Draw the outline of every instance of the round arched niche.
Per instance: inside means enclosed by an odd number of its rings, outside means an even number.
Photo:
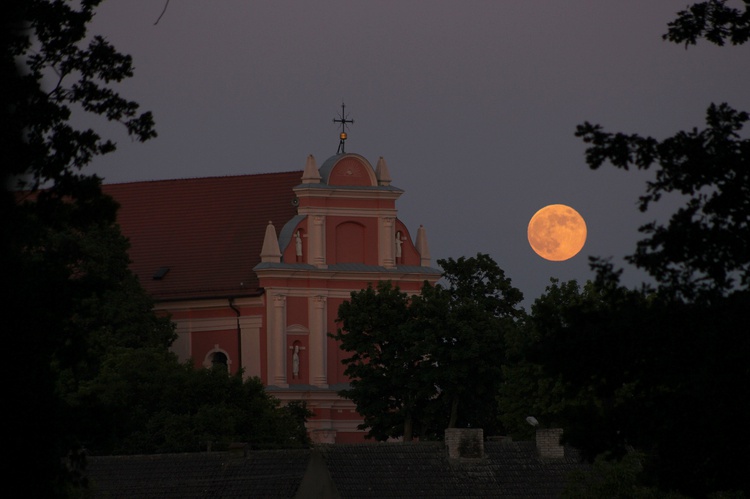
[[[356,154],[347,154],[339,156],[335,156],[326,161],[320,170],[323,179],[328,185],[343,186],[377,186],[377,180],[373,168],[365,158]]]
[[[215,368],[224,369],[228,372],[230,372],[231,365],[231,361],[228,354],[224,349],[220,349],[218,345],[208,352],[204,358],[203,365],[206,368]]]
[[[305,384],[309,383],[309,355],[308,351],[309,343],[309,329],[299,324],[292,324],[287,329],[287,346],[288,350],[287,367],[287,379],[289,384]]]

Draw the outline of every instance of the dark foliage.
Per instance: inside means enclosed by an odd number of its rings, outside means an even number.
[[[0,54],[0,93],[1,221],[2,239],[4,326],[13,378],[6,377],[6,398],[16,404],[10,412],[8,488],[29,497],[66,497],[84,494],[81,488],[85,455],[80,446],[99,452],[151,452],[167,450],[195,450],[210,442],[218,446],[237,439],[258,446],[306,445],[304,421],[310,414],[300,403],[283,408],[263,391],[258,380],[243,381],[223,373],[196,370],[180,365],[168,349],[175,335],[169,318],[154,315],[152,302],[129,269],[128,244],[116,224],[117,204],[101,192],[101,179],[82,170],[97,156],[115,151],[115,143],[91,129],[75,129],[72,117],[85,117],[77,122],[91,122],[92,116],[122,124],[130,137],[141,142],[156,136],[151,112],[140,113],[138,104],[121,97],[113,86],[133,75],[132,59],[118,52],[101,36],[88,37],[87,26],[101,0],[10,0],[3,3]]]
[[[538,340],[526,350],[528,360],[544,367],[545,376],[562,381],[561,402],[547,415],[565,427],[565,440],[583,451],[589,459],[605,453],[611,458],[622,458],[634,449],[643,453],[642,479],[644,484],[695,495],[724,490],[747,490],[746,470],[750,465],[750,460],[742,450],[750,445],[750,438],[732,429],[733,422],[745,420],[750,414],[745,387],[750,380],[746,359],[750,352],[750,340],[744,331],[744,311],[750,301],[748,291],[738,292],[717,303],[685,303],[619,288],[612,292],[583,292],[556,309],[544,308],[560,289],[554,283],[538,301],[533,314]]]
[[[563,289],[574,299],[552,300],[562,289],[555,284],[537,301],[532,320],[536,336],[524,354],[564,391],[563,402],[554,408],[554,416],[564,423],[566,440],[582,449],[588,458],[624,459],[589,484],[589,493],[623,472],[633,473],[627,480],[631,496],[662,497],[675,492],[692,497],[745,497],[750,494],[748,475],[750,438],[735,426],[750,417],[750,399],[746,388],[750,382],[750,341],[746,332],[746,312],[750,299],[750,142],[743,129],[750,115],[723,104],[708,107],[705,129],[680,132],[663,141],[635,134],[605,133],[599,125],[582,124],[575,133],[587,143],[586,160],[593,170],[607,163],[619,168],[653,169],[654,175],[639,203],[642,212],[668,194],[684,202],[664,225],[651,222],[640,229],[645,235],[627,261],[647,271],[656,281],[655,289],[628,290],[619,286],[619,272],[603,259],[592,262],[598,278],[581,293],[568,286]],[[700,2],[679,13],[664,39],[690,46],[702,38],[717,45],[746,43],[750,26],[750,2],[745,1],[745,12],[727,7],[724,0]]]
[[[709,106],[706,119],[707,129],[676,133],[673,137],[660,141],[650,137],[603,132],[600,126],[587,123],[578,127],[576,134],[589,144],[585,157],[591,168],[596,169],[607,161],[617,168],[655,169],[655,179],[648,182],[646,194],[640,198],[640,210],[645,211],[666,194],[675,193],[686,197],[685,205],[677,210],[666,225],[650,223],[638,229],[649,237],[638,242],[636,250],[627,260],[651,274],[660,285],[661,290],[689,300],[719,296],[750,284],[750,198],[750,140],[741,136],[742,129],[750,118],[749,113],[732,110],[727,104]]]
[[[496,395],[503,381],[502,365],[506,349],[506,337],[514,331],[525,316],[520,304],[524,295],[512,285],[511,280],[489,255],[479,253],[475,257],[439,260],[446,284],[424,289],[420,297],[415,298],[415,307],[418,317],[417,326],[429,340],[430,368],[426,373],[430,382],[439,388],[439,395],[432,403],[438,407],[435,431],[441,433],[447,427],[468,427],[483,428],[487,435],[500,434],[501,430],[497,416],[498,410]]]
[[[668,24],[669,30],[662,38],[675,43],[684,43],[686,47],[690,45],[695,45],[701,38],[722,47],[728,41],[735,45],[744,44],[750,37],[750,1],[743,0],[745,6],[744,11],[726,6],[726,0],[710,0],[691,5],[685,10],[678,12],[677,19]]]
[[[414,422],[419,421],[427,401],[435,392],[434,388],[424,383],[423,378],[425,347],[423,339],[414,328],[410,308],[410,297],[388,282],[380,282],[375,289],[371,286],[359,292],[352,292],[350,300],[344,302],[339,308],[337,320],[342,326],[333,337],[338,341],[341,349],[352,354],[341,361],[347,366],[344,372],[350,379],[350,387],[339,394],[353,401],[364,421],[360,429],[368,429],[368,437],[380,440],[403,436],[408,442],[414,434]]]
[[[99,375],[84,387],[79,394],[81,402],[79,434],[88,451],[94,454],[132,454],[205,451],[226,449],[231,443],[245,443],[252,449],[305,447],[309,444],[305,423],[310,414],[303,403],[295,403],[281,408],[278,401],[267,393],[258,378],[243,379],[240,375],[229,375],[222,368],[196,369],[190,364],[179,365],[173,355],[158,350],[149,352],[140,349],[115,353],[107,358]]]
[[[497,401],[495,395],[502,381],[502,362],[505,336],[524,315],[518,304],[523,297],[489,255],[479,254],[475,257],[440,260],[447,286],[425,284],[419,295],[409,296],[386,282],[351,295],[351,299],[340,306],[338,320],[342,326],[334,337],[340,342],[340,348],[352,355],[343,360],[351,386],[340,394],[354,401],[365,420],[361,428],[369,430],[369,436],[381,440],[397,437],[441,438],[445,428],[461,426],[482,427],[490,434],[497,430]]]
[[[154,136],[151,113],[137,114],[138,105],[119,97],[109,85],[132,75],[130,58],[119,54],[102,38],[95,38],[86,45],[86,27],[99,1],[83,1],[76,7],[62,1],[12,0],[3,4],[0,62],[1,79],[3,83],[0,152],[2,159],[2,258],[7,270],[3,278],[11,369],[20,376],[9,387],[8,399],[16,402],[19,409],[12,414],[11,449],[15,450],[9,475],[29,496],[48,497],[68,494],[72,473],[61,465],[60,457],[67,455],[73,441],[69,432],[70,410],[59,389],[76,383],[70,375],[61,386],[61,372],[84,376],[97,368],[90,355],[97,350],[87,328],[102,320],[84,316],[82,309],[97,310],[95,303],[136,286],[127,272],[126,244],[113,225],[117,205],[101,195],[100,180],[79,172],[95,155],[112,151],[115,145],[90,130],[76,130],[68,123],[75,109],[122,122],[134,138],[142,141]],[[158,323],[141,324],[150,332],[161,327]],[[14,191],[19,188],[27,189],[28,196],[20,196]]]

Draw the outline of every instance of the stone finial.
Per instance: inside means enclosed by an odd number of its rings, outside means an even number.
[[[381,156],[378,161],[376,168],[376,177],[378,181],[378,185],[385,186],[389,186],[392,180],[386,163],[383,157]]]
[[[314,158],[312,154],[308,155],[305,167],[302,178],[302,184],[321,183],[321,177]]]
[[[264,240],[261,252],[261,262],[280,263],[281,254],[275,228],[270,220],[266,228]]]
[[[431,258],[424,227],[421,224],[417,232],[416,243],[416,249],[419,253],[421,257],[421,266],[430,266]]]

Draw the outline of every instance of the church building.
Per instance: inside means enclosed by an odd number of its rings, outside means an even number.
[[[157,311],[171,315],[179,336],[172,348],[182,360],[192,359],[196,366],[226,365],[229,372],[259,377],[272,395],[284,402],[302,400],[314,414],[307,426],[314,442],[342,443],[363,441],[364,433],[356,428],[362,421],[351,402],[336,395],[348,383],[341,360],[346,354],[328,334],[336,332],[338,307],[353,292],[387,279],[407,293],[418,293],[425,280],[435,284],[442,271],[432,267],[425,231],[421,226],[413,233],[398,219],[396,201],[404,192],[391,184],[390,172],[383,157],[374,166],[362,156],[341,150],[318,167],[312,154],[306,160],[304,170],[280,173],[106,184],[103,190],[121,204],[117,220],[130,243],[131,267],[155,301]]]

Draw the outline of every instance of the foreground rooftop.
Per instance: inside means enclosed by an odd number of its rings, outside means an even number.
[[[554,498],[562,495],[569,472],[588,468],[574,450],[565,447],[556,457],[546,457],[533,442],[487,441],[466,455],[455,454],[441,442],[341,444],[316,446],[310,449],[270,450],[129,456],[90,457],[87,472],[94,497],[119,498],[377,498],[391,497],[468,498]],[[460,442],[463,450],[472,447]]]

